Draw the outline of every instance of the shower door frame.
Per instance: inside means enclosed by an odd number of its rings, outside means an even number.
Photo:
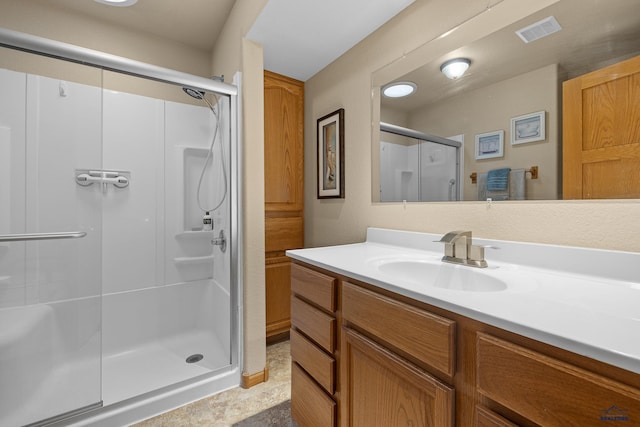
[[[237,367],[241,372],[242,348],[241,332],[242,328],[241,308],[242,302],[242,282],[241,253],[242,232],[239,222],[241,215],[240,194],[242,173],[240,160],[241,148],[239,143],[239,90],[236,86],[194,75],[106,53],[11,30],[0,28],[0,47],[12,49],[80,64],[114,72],[212,93],[229,97],[230,119],[230,139],[229,143],[230,155],[230,210],[229,233],[227,237],[227,245],[230,251],[231,320],[230,329],[231,368]],[[67,417],[73,414],[63,414]]]
[[[430,142],[450,147],[455,148],[456,152],[456,181],[455,201],[461,200],[462,183],[461,168],[461,151],[462,145],[460,142],[445,138],[429,134],[424,133],[411,129],[383,122],[380,122],[380,131],[398,135],[415,139],[417,140]],[[418,191],[421,195],[421,179],[418,182]]]

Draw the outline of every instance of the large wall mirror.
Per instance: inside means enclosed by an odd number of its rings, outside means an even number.
[[[563,198],[562,142],[563,132],[563,82],[640,55],[640,17],[637,0],[546,0],[533,5],[506,0],[463,24],[452,32],[427,43],[372,74],[372,202],[478,200],[550,200]],[[454,58],[467,58],[471,64],[465,74],[457,79],[448,79],[441,71],[442,64]],[[382,95],[380,91],[393,82],[411,82],[416,91],[408,96],[395,98]],[[446,144],[430,141],[434,135]],[[554,31],[556,22],[561,30]]]

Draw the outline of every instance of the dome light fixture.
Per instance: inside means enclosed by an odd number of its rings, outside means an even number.
[[[386,85],[382,88],[382,92],[384,96],[392,98],[398,98],[408,96],[414,93],[417,89],[417,85],[412,82],[404,81],[402,82],[394,82]]]
[[[126,7],[131,6],[136,3],[137,3],[138,0],[95,0],[96,2],[104,4],[111,6],[122,7]]]
[[[450,79],[455,80],[461,77],[466,71],[470,65],[470,60],[466,58],[456,58],[447,61],[441,65],[440,70],[446,77]]]

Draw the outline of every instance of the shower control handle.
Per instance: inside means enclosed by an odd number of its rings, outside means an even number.
[[[211,244],[215,246],[217,245],[223,253],[226,252],[227,243],[226,238],[224,231],[225,230],[220,230],[218,237],[211,240]]]

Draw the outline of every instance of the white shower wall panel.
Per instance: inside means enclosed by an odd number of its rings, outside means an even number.
[[[380,146],[380,166],[381,173],[380,180],[381,200],[386,202],[407,200],[408,201],[417,201],[419,196],[419,181],[418,177],[419,171],[419,144],[407,145],[381,141]]]
[[[26,74],[3,69],[0,70],[0,126],[3,130],[0,151],[0,167],[3,171],[3,179],[0,183],[0,234],[24,233],[26,226],[25,211],[25,181],[26,117],[25,113],[26,105],[25,95],[26,89]],[[25,243],[20,242],[0,243],[0,271],[4,272],[0,277],[0,308],[21,305],[25,304]]]
[[[121,188],[109,185],[103,199],[104,212],[103,227],[103,290],[105,294],[140,289],[164,283],[163,255],[164,241],[164,101],[126,93],[104,90],[103,169],[131,172],[129,187]]]
[[[27,244],[26,282],[38,286],[27,288],[27,303],[46,302],[100,295],[101,291],[99,272],[101,268],[101,194],[95,187],[81,187],[75,183],[75,170],[79,168],[93,168],[101,166],[102,156],[101,132],[102,114],[102,97],[100,88],[31,75],[27,75],[26,139],[26,195],[26,233],[86,231],[88,235],[81,239],[74,239],[32,242]]]
[[[165,283],[169,284],[187,281],[210,279],[218,276],[229,260],[218,248],[210,245],[215,233],[202,231],[202,217],[204,213],[197,204],[197,183],[215,131],[215,117],[207,107],[190,105],[172,102],[165,102],[165,160],[166,234]],[[220,163],[221,153],[219,139],[204,177],[201,192],[202,208],[213,207],[222,195],[223,181]],[[221,227],[226,226],[217,212],[211,212],[216,236]],[[224,135],[225,129],[221,126],[218,130],[218,139]],[[220,284],[228,282],[220,280]]]
[[[450,181],[457,182],[456,169],[456,148],[442,145],[427,141],[423,141],[420,145],[421,169],[420,173],[421,185],[421,201],[446,201],[450,199],[452,191],[451,190]],[[452,195],[455,197],[455,190]]]

